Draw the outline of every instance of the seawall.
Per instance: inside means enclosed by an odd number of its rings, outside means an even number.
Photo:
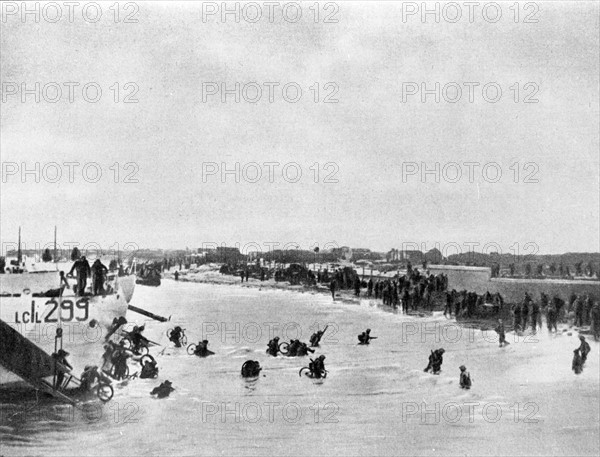
[[[534,300],[538,300],[542,292],[551,297],[555,294],[567,301],[572,293],[584,295],[589,294],[596,302],[600,297],[600,281],[573,280],[534,279],[491,278],[491,269],[484,267],[452,266],[448,265],[431,265],[427,268],[433,275],[442,273],[448,276],[448,288],[459,291],[464,289],[482,294],[488,291],[492,293],[499,292],[507,302],[520,302],[527,291]]]

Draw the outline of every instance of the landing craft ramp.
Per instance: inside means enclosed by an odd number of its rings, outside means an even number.
[[[56,361],[47,353],[23,336],[2,320],[0,320],[0,365],[14,373],[37,389],[50,394],[65,401],[75,403],[73,399],[55,389],[52,385],[44,379],[52,376],[56,373],[64,373],[67,379],[70,375],[68,369],[64,366]]]

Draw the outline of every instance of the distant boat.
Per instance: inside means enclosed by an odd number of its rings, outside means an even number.
[[[155,263],[147,263],[139,266],[140,267],[136,266],[135,270],[137,275],[136,284],[146,286],[157,287],[161,285],[161,279],[160,266]]]
[[[161,279],[160,275],[150,275],[152,276],[142,277],[138,277],[136,280],[136,284],[141,285],[155,287],[157,287],[161,285]]]

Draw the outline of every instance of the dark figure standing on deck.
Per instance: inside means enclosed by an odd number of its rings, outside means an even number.
[[[175,271],[174,276],[174,278],[177,282],[179,279],[179,271]]]
[[[359,297],[360,295],[360,280],[358,276],[356,276],[354,280],[354,286],[355,296]]]
[[[108,272],[108,268],[98,259],[96,259],[91,268],[93,288],[93,295],[102,295],[104,292],[104,284],[106,280],[106,276]]]
[[[73,368],[69,363],[66,358],[69,354],[68,352],[62,349],[58,349],[57,353],[53,353],[52,356],[56,362],[66,367],[70,372]],[[61,390],[64,379],[64,372],[59,369],[56,374],[56,383],[55,388]]]
[[[461,388],[466,389],[470,389],[472,384],[472,380],[471,380],[469,372],[466,371],[466,367],[462,364],[459,368],[461,372],[460,375],[459,383]]]
[[[370,298],[372,295],[374,284],[372,278],[370,278],[367,284],[367,296]]]
[[[581,358],[582,362],[581,363],[583,367],[583,363],[584,365],[587,359],[587,356],[591,350],[589,343],[588,343],[583,335],[580,335],[579,338],[581,342],[580,347],[578,348],[581,354]]]
[[[333,280],[330,283],[330,290],[332,295],[332,299],[335,300],[336,282],[337,281]]]
[[[66,277],[64,271],[60,271],[59,275],[60,277],[60,294],[62,295],[65,289],[69,290],[70,288],[70,286]]]
[[[75,261],[69,273],[67,274],[72,275],[75,270],[77,274],[77,295],[83,297],[87,283],[87,278],[91,275],[91,270],[85,256],[82,256],[81,258]]]

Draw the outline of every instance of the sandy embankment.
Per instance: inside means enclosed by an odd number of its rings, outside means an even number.
[[[292,285],[286,281],[277,282],[273,278],[263,281],[253,278],[249,278],[248,282],[242,282],[240,277],[231,275],[226,275],[219,272],[220,265],[212,264],[204,265],[193,271],[184,271],[179,277],[179,281],[224,285],[234,285],[242,287],[262,289],[285,290],[303,293],[331,295],[328,285],[320,284],[314,286],[300,285]],[[366,289],[361,289],[361,297],[355,297],[353,289],[344,289],[335,291],[336,302],[350,305],[363,306],[383,306],[381,299],[366,298]],[[433,311],[442,311],[444,307],[444,294],[439,294],[437,298],[434,297],[433,306]],[[430,316],[431,312],[420,308],[418,311],[409,311],[409,315],[416,317],[421,317]],[[476,327],[489,327],[489,323],[485,322],[480,325],[471,320],[468,325]],[[163,273],[165,278],[174,279],[174,268],[172,271]],[[385,309],[391,310],[393,309],[385,305]],[[400,313],[401,309],[393,310]]]
[[[273,278],[264,281],[254,278],[249,278],[248,282],[242,282],[240,277],[219,273],[220,265],[216,264],[201,265],[198,269],[180,272],[179,281],[224,285],[235,285],[239,287],[262,289],[287,290],[305,293],[330,295],[329,287],[321,284],[315,286],[293,285],[286,281],[277,282]],[[457,324],[466,327],[487,330],[495,328],[498,317],[503,318],[507,333],[513,330],[509,309],[507,308],[497,316],[463,319],[457,319]],[[352,289],[336,290],[336,301],[350,305],[383,306],[381,301],[366,297],[366,290],[361,290],[361,298],[355,297]],[[444,311],[444,294],[439,294],[434,298],[433,311]],[[580,329],[564,323],[559,324],[559,333],[568,332],[569,336],[573,332],[577,333]],[[411,310],[408,314],[416,318],[430,316],[430,312],[421,308],[415,312]],[[168,272],[163,273],[165,278],[174,279],[175,267]],[[581,334],[590,335],[589,325],[581,330]],[[396,312],[400,312],[399,308]]]
[[[298,285],[292,285],[285,281],[277,282],[273,278],[263,281],[253,278],[249,278],[247,282],[243,280],[238,276],[223,274],[219,272],[220,265],[214,264],[203,265],[194,270],[180,272],[179,281],[225,285],[234,285],[253,288],[266,289],[293,290],[292,291],[330,294],[329,288],[323,285],[312,286]],[[342,291],[341,296],[340,291],[336,291],[336,297],[340,296],[344,301],[347,298],[358,303],[358,300],[351,297],[350,291]],[[170,279],[174,279],[175,268],[168,272],[164,272],[164,277]]]

